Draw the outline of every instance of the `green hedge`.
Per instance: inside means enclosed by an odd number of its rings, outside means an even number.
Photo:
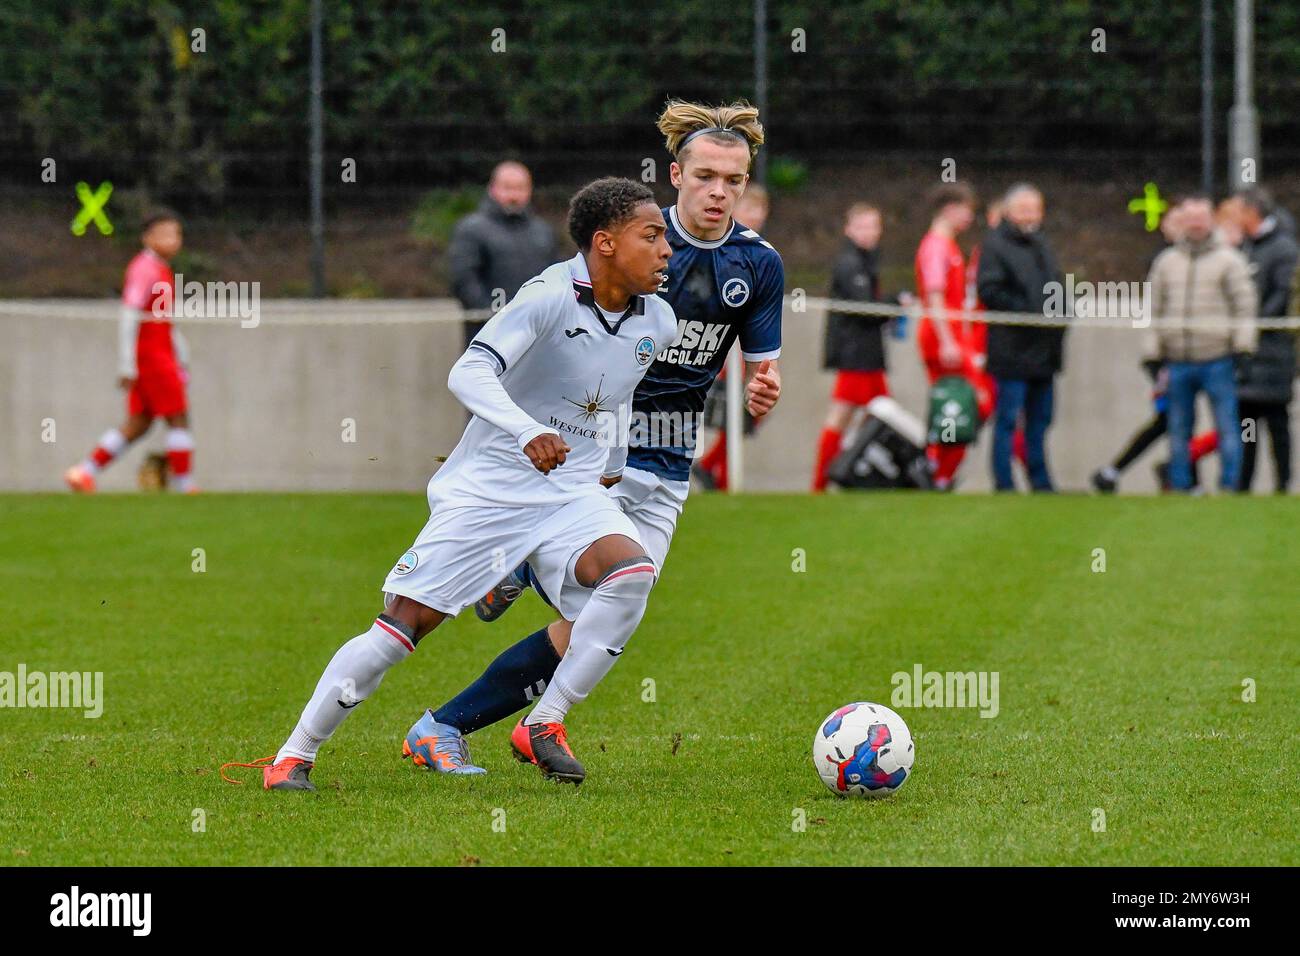
[[[479,180],[488,161],[510,151],[552,167],[661,155],[650,121],[667,94],[716,98],[751,95],[752,16],[748,3],[669,0],[640,4],[538,0],[484,6],[438,0],[397,2],[326,0],[326,170],[335,180],[342,157],[357,159],[359,181],[369,186],[448,186]],[[774,152],[812,156],[824,151],[1000,149],[1023,154],[1090,148],[1192,149],[1199,139],[1199,4],[1120,0],[986,0],[861,0],[845,3],[789,3],[771,0],[769,115]],[[7,0],[0,12],[0,147],[8,180],[35,179],[40,156],[59,156],[80,178],[97,176],[162,194],[224,195],[298,189],[305,183],[309,0],[187,2]],[[1300,91],[1300,4],[1257,4],[1259,99],[1269,148],[1300,146],[1300,126],[1289,107]],[[1220,133],[1231,95],[1231,2],[1217,5]],[[1107,53],[1092,53],[1092,30],[1105,28]],[[190,52],[190,32],[206,31],[206,52]],[[805,30],[807,52],[792,51],[793,30]],[[505,53],[490,48],[497,28],[505,30]]]

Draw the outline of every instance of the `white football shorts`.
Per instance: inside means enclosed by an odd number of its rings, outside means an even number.
[[[661,575],[678,519],[682,512],[689,489],[689,481],[671,481],[644,470],[628,467],[624,471],[620,482],[609,489],[609,496],[617,502],[637,530],[637,536],[656,566],[657,573]]]
[[[383,588],[386,595],[402,595],[453,617],[479,600],[521,562],[528,560],[541,584],[566,619],[573,620],[584,606],[592,591],[578,583],[574,574],[575,563],[590,544],[605,535],[618,534],[640,541],[636,526],[606,491],[595,485],[591,494],[584,494],[563,504],[546,506],[448,505],[431,498],[431,515],[412,546],[401,557],[386,578]]]

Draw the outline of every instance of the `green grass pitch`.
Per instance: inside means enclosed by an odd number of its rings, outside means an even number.
[[[645,620],[612,674],[570,718],[571,737],[590,774],[580,791],[551,784],[509,756],[505,723],[470,738],[487,777],[449,780],[399,760],[401,737],[421,711],[458,691],[500,650],[550,618],[532,594],[494,626],[465,615],[434,633],[339,730],[313,771],[319,794],[265,793],[251,770],[243,787],[221,782],[218,764],[271,754],[285,738],[330,654],[379,612],[381,581],[426,520],[421,495],[210,495],[202,496],[0,496],[0,671],[103,671],[103,717],[56,709],[0,709],[0,862],[9,865],[112,864],[1082,864],[1298,864],[1296,811],[1300,676],[1298,627],[1300,508],[1287,498],[1126,499],[912,495],[692,497]],[[919,664],[927,671],[998,671],[1001,709],[992,720],[971,709],[900,709],[917,741],[913,777],[892,799],[838,801],[812,771],[811,740],[821,718],[846,701],[891,702],[891,675]],[[194,549],[203,548],[206,571],[192,571]],[[1094,572],[1096,548],[1105,549],[1105,573]]]

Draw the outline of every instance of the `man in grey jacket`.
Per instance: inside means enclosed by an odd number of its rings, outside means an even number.
[[[1244,256],[1214,236],[1214,209],[1208,197],[1195,196],[1182,203],[1184,237],[1157,257],[1148,276],[1153,324],[1147,336],[1146,358],[1168,364],[1168,414],[1170,449],[1169,483],[1177,491],[1189,491],[1192,483],[1189,448],[1198,391],[1206,391],[1214,412],[1221,464],[1220,487],[1228,491],[1237,490],[1242,454],[1241,426],[1239,421],[1235,377],[1236,370],[1256,347],[1257,294]]]
[[[1268,329],[1259,333],[1257,350],[1238,384],[1239,413],[1243,422],[1253,422],[1254,440],[1244,443],[1239,486],[1241,491],[1250,491],[1254,472],[1257,446],[1264,424],[1269,428],[1276,477],[1275,490],[1286,494],[1291,476],[1291,448],[1289,408],[1292,397],[1292,380],[1296,373],[1296,346],[1294,330]],[[1286,220],[1265,190],[1254,188],[1240,193],[1241,223],[1245,237],[1244,251],[1249,261],[1259,298],[1259,317],[1279,318],[1287,315],[1292,280],[1297,268],[1298,246],[1286,225]]]
[[[477,210],[460,221],[454,230],[448,250],[453,292],[464,309],[497,311],[513,297],[523,283],[562,258],[552,228],[529,208],[533,183],[528,169],[519,162],[507,161],[497,165],[492,173],[485,196]],[[463,323],[466,347],[485,323],[489,315]]]

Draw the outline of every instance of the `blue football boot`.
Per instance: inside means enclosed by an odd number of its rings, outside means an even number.
[[[486,770],[470,763],[468,746],[464,736],[458,729],[449,725],[436,722],[431,711],[426,711],[408,732],[403,744],[403,758],[411,758],[414,765],[443,773],[463,775],[485,774]]]

